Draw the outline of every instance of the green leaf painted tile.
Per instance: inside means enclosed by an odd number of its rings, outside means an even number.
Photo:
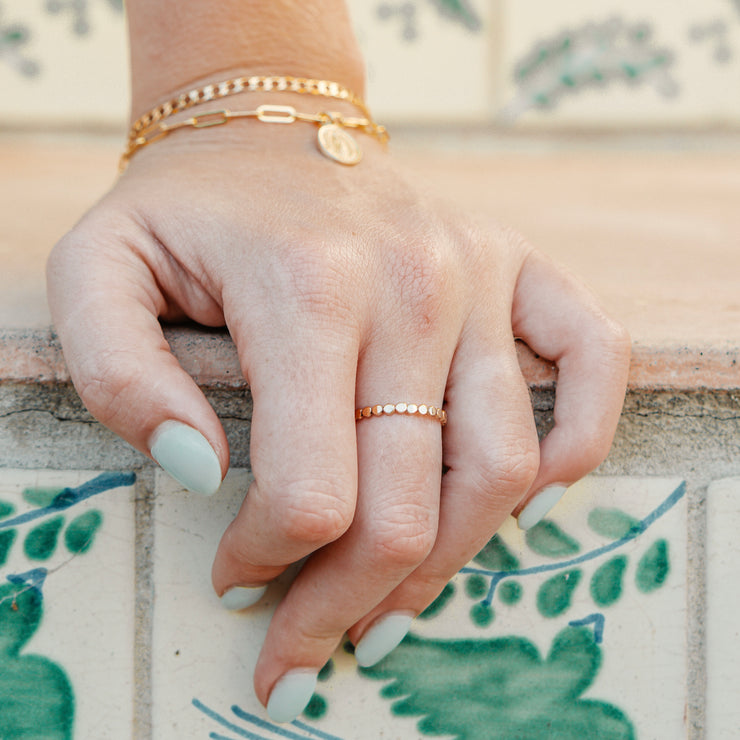
[[[64,516],[58,515],[44,522],[31,530],[26,536],[24,543],[24,550],[28,558],[32,560],[41,561],[48,559],[55,551],[57,544],[59,532],[64,523]]]
[[[588,524],[591,529],[598,534],[612,540],[617,540],[636,533],[639,527],[639,521],[621,510],[614,508],[597,507],[590,511],[588,517]]]
[[[23,490],[22,495],[24,500],[28,503],[38,508],[44,508],[50,505],[58,495],[62,493],[65,489],[62,487],[31,487]]]
[[[635,740],[635,730],[627,715],[618,707],[595,698],[582,696],[592,685],[601,665],[601,648],[595,642],[592,629],[568,627],[557,634],[547,657],[543,658],[530,640],[516,635],[486,639],[429,639],[410,634],[395,650],[374,666],[360,669],[360,675],[382,682],[381,696],[392,701],[391,712],[398,717],[416,717],[418,732],[427,737],[451,736],[459,740],[478,740],[492,738],[538,740],[596,738],[600,740]]]
[[[319,719],[326,714],[328,707],[327,700],[322,695],[314,693],[304,711],[304,715],[311,719]]]
[[[521,600],[523,593],[523,588],[519,582],[514,580],[507,580],[498,586],[497,594],[502,602],[508,605],[514,605]]]
[[[530,529],[526,531],[525,538],[527,545],[535,552],[541,555],[552,558],[559,558],[574,555],[580,551],[580,545],[576,540],[566,533],[554,522],[550,520],[543,520]]]
[[[0,531],[0,566],[4,566],[7,561],[11,549],[17,534],[17,529],[8,529]]]
[[[317,677],[318,681],[325,681],[329,679],[333,674],[335,670],[334,660],[330,658],[324,665],[319,672]]]
[[[435,3],[442,14],[453,20],[461,23],[467,28],[472,31],[476,31],[480,30],[482,24],[480,19],[471,5],[464,0],[435,0]]]
[[[481,602],[472,606],[469,613],[470,619],[475,626],[483,628],[489,626],[493,621],[495,617],[495,613],[492,607],[488,604]]]
[[[664,584],[670,571],[669,550],[668,542],[664,539],[659,539],[651,545],[649,549],[645,552],[638,563],[636,575],[636,584],[639,590],[645,593],[652,592]]]
[[[498,534],[495,534],[479,553],[474,557],[474,562],[482,566],[487,569],[495,571],[507,571],[516,570],[519,566],[519,561],[515,555],[511,552]]]
[[[73,520],[65,531],[64,539],[67,549],[74,554],[80,554],[88,551],[93,544],[97,531],[101,525],[103,520],[103,516],[101,512],[97,510],[90,510],[80,515]]]
[[[0,501],[0,520],[4,519],[12,515],[16,510],[14,505],[10,502]]]
[[[582,574],[580,569],[573,569],[552,577],[543,583],[538,590],[537,597],[537,607],[542,616],[551,618],[561,615],[570,607],[573,593],[578,585]]]
[[[603,607],[611,605],[619,599],[622,593],[623,585],[623,577],[628,561],[626,556],[620,555],[609,560],[598,568],[591,577],[590,590],[591,596],[596,604]]]
[[[472,574],[465,579],[465,591],[468,597],[472,599],[480,599],[485,596],[489,589],[488,582],[486,578],[479,574]]]
[[[453,583],[449,582],[445,586],[443,590],[440,594],[424,611],[419,614],[417,618],[423,620],[430,619],[438,615],[447,605],[455,593],[455,587]]]
[[[74,696],[68,677],[59,666],[43,656],[22,654],[21,650],[36,631],[41,621],[43,612],[43,597],[40,590],[25,583],[6,583],[0,587],[0,737],[17,739],[72,740],[75,707]]]

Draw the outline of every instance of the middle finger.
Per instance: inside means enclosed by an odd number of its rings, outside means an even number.
[[[305,693],[310,690],[310,679],[327,660],[346,630],[381,601],[424,560],[434,545],[437,529],[442,453],[440,421],[428,416],[396,413],[364,419],[357,422],[358,496],[354,520],[344,536],[321,549],[308,560],[273,617],[255,673],[255,689],[263,702],[269,694],[268,711],[276,719],[284,719],[300,712],[310,695],[296,696],[287,689],[302,679]],[[453,338],[424,336],[412,341],[384,335],[363,348],[358,366],[357,407],[401,402],[441,406],[454,343]]]

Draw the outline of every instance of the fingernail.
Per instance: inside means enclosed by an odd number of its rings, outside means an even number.
[[[517,523],[520,529],[527,530],[534,526],[543,519],[558,502],[566,492],[567,487],[559,485],[554,485],[542,489],[524,508],[517,517]]]
[[[235,611],[245,609],[257,603],[265,593],[267,585],[256,587],[233,587],[225,592],[220,599],[223,606],[228,610]]]
[[[313,695],[316,686],[318,672],[310,669],[298,669],[287,673],[281,677],[275,685],[270,695],[267,705],[267,713],[274,722],[283,723],[296,719],[306,706]]]
[[[387,614],[380,618],[368,629],[355,647],[355,657],[360,667],[369,667],[378,662],[399,645],[409,631],[414,616],[406,611]]]
[[[221,483],[221,469],[217,455],[205,437],[195,429],[183,423],[171,420],[163,423],[157,428],[152,436],[150,450],[152,456],[167,473],[189,490],[206,495],[212,495],[217,491]]]

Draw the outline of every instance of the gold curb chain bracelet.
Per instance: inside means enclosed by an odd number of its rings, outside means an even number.
[[[169,135],[174,131],[185,128],[203,129],[226,124],[232,120],[252,118],[264,123],[289,124],[296,122],[306,122],[318,125],[317,146],[326,157],[345,165],[355,165],[362,159],[362,151],[354,138],[346,129],[355,129],[372,136],[384,143],[389,139],[387,129],[373,121],[364,102],[350,90],[334,82],[304,78],[267,76],[252,76],[223,81],[192,90],[157,106],[135,121],[129,132],[126,147],[121,157],[119,168],[122,172],[135,152]],[[333,112],[310,114],[298,112],[292,105],[263,105],[249,111],[213,110],[173,123],[164,123],[165,119],[183,110],[245,91],[284,91],[318,95],[347,101],[362,111],[366,117],[352,117]]]

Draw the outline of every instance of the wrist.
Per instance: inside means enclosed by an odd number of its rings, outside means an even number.
[[[385,127],[374,122],[362,101],[335,85],[311,80],[292,80],[284,78],[260,78],[252,77],[233,80],[217,85],[209,84],[159,106],[134,122],[121,161],[121,171],[125,169],[133,155],[155,142],[160,150],[165,147],[162,139],[170,140],[170,133],[177,140],[190,146],[213,143],[219,146],[231,140],[232,145],[244,150],[254,145],[259,149],[270,137],[266,129],[285,128],[274,124],[298,123],[297,129],[308,130],[307,123],[318,130],[315,139],[322,154],[343,164],[356,164],[362,157],[362,148],[372,140],[382,145],[389,139]],[[192,139],[187,133],[194,129],[201,129]],[[356,140],[357,136],[367,141],[361,148]],[[218,130],[226,127],[235,137]],[[282,140],[284,144],[290,138],[285,131]]]
[[[130,0],[127,4],[131,55],[131,112],[132,120],[160,102],[190,88],[243,75],[283,75],[331,80],[347,87],[362,97],[364,93],[364,64],[342,0],[273,0],[269,3],[246,0],[223,0],[214,14],[212,0]]]

